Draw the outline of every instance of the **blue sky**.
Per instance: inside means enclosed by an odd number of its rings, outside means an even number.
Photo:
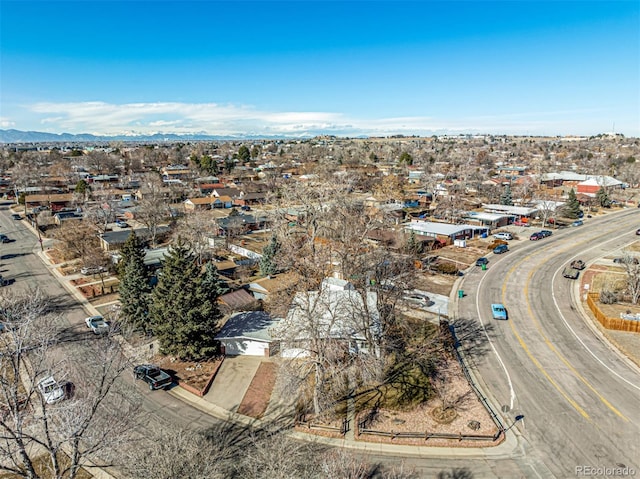
[[[72,2],[0,0],[0,128],[56,132],[111,134],[156,132],[298,136],[323,133],[347,136],[404,134],[477,133],[554,135],[595,134],[615,130],[629,136],[640,136],[640,3],[634,0],[593,2],[457,1],[252,2],[94,1],[88,0]]]

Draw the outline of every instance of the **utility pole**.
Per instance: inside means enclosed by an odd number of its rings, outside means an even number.
[[[41,232],[38,225],[37,218],[37,214],[38,213],[34,214],[34,222],[36,230],[37,231],[39,244],[40,244],[41,252],[44,252],[42,236],[41,237]]]

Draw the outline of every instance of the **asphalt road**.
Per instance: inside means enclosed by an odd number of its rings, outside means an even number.
[[[634,208],[600,218],[586,220],[584,226],[555,231],[552,237],[534,242],[527,242],[500,256],[491,255],[488,271],[475,268],[466,275],[462,287],[468,295],[459,300],[457,318],[463,326],[461,333],[474,338],[467,352],[492,399],[501,411],[506,424],[511,425],[517,416],[525,416],[513,426],[522,447],[522,462],[528,464],[535,477],[577,477],[580,467],[606,468],[594,477],[616,477],[624,467],[632,468],[640,476],[640,370],[602,339],[577,306],[578,283],[562,277],[562,269],[576,257],[589,263],[603,256],[620,255],[619,248],[638,240],[634,233],[640,224],[640,210]],[[491,318],[490,303],[504,303],[509,313],[509,321],[496,321]]]
[[[377,454],[366,455],[369,460],[390,465],[402,464],[424,477],[462,477],[466,479],[497,477],[521,478],[574,477],[576,465],[616,467],[619,463],[640,470],[638,462],[640,429],[637,404],[640,397],[640,374],[594,334],[572,306],[570,284],[558,272],[581,250],[580,257],[587,262],[633,240],[633,230],[637,228],[640,212],[635,210],[587,223],[583,227],[563,231],[546,240],[525,245],[500,257],[493,257],[488,270],[473,269],[464,279],[464,288],[469,295],[459,302],[458,318],[466,320],[468,352],[494,402],[508,410],[504,415],[505,424],[510,425],[517,414],[526,416],[512,427],[519,437],[519,448],[507,454],[457,458],[455,454],[439,457],[395,457]],[[0,245],[0,273],[12,282],[9,289],[42,288],[62,311],[60,327],[69,331],[69,341],[61,346],[74,358],[91,358],[93,337],[84,326],[85,310],[52,275],[37,255],[39,244],[24,222],[10,219],[7,204],[0,205],[0,231],[16,241]],[[141,409],[140,434],[147,428],[184,428],[225,432],[232,428],[228,423],[212,417],[160,391],[152,392],[125,374],[119,385]],[[490,317],[490,302],[505,302],[511,317],[509,321],[496,323]]]

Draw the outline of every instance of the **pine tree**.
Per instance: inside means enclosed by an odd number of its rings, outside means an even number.
[[[598,205],[605,208],[609,208],[611,205],[611,201],[606,190],[601,186],[599,190],[598,190],[596,194],[596,198]]]
[[[123,276],[127,265],[132,261],[136,261],[140,260],[143,261],[145,255],[144,246],[140,238],[132,231],[131,231],[127,239],[120,250],[120,259],[117,265],[117,271],[120,276]]]
[[[145,333],[150,331],[149,317],[149,305],[151,289],[149,282],[149,274],[144,263],[144,250],[141,240],[132,232],[120,251],[122,255],[118,265],[118,270],[120,277],[120,283],[119,288],[122,319],[128,324]]]
[[[200,360],[214,355],[217,351],[214,339],[220,317],[215,290],[203,288],[203,279],[193,253],[185,245],[183,241],[179,239],[175,246],[171,247],[163,262],[162,276],[152,294],[152,303],[150,309],[150,315],[153,331],[160,343],[161,353],[174,356],[187,360]]]
[[[275,274],[277,273],[277,266],[275,260],[275,258],[280,250],[281,246],[277,239],[274,235],[268,245],[263,248],[262,257],[260,261],[260,269],[261,273],[265,276]]]
[[[412,229],[406,242],[406,249],[408,253],[409,254],[413,255],[417,255],[419,252],[419,248],[416,237],[415,233]]]
[[[205,266],[205,270],[202,277],[201,287],[205,291],[214,299],[211,301],[217,302],[218,297],[226,293],[229,289],[219,275],[217,268],[213,262],[207,262]]]
[[[568,198],[565,207],[565,212],[566,216],[572,219],[577,219],[581,213],[581,209],[579,201],[577,199],[575,191],[571,189],[568,194]]]
[[[500,198],[501,205],[512,206],[513,206],[512,192],[511,191],[510,186],[507,186],[504,191]]]

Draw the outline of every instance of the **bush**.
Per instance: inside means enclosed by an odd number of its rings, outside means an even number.
[[[487,249],[492,250],[499,245],[503,244],[507,244],[508,246],[508,242],[503,240],[497,239],[496,238],[487,248]]]
[[[605,304],[615,304],[617,301],[617,294],[611,291],[607,290],[603,290],[600,294],[599,299],[600,303]]]
[[[446,274],[457,274],[458,270],[457,266],[455,264],[447,262],[442,262],[435,265],[434,269],[438,272]]]

